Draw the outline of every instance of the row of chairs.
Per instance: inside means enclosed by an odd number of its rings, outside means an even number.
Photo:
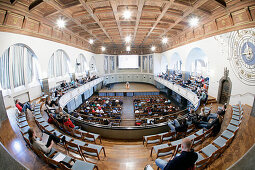
[[[78,138],[84,141],[87,141],[92,142],[96,144],[96,142],[98,139],[101,145],[102,143],[101,136],[98,134],[93,133],[85,131],[84,130],[71,128],[60,123],[52,116],[52,114],[47,112],[48,116],[52,119],[54,124],[62,131],[76,138]]]
[[[198,152],[198,159],[196,163],[196,167],[200,169],[202,169],[209,165],[210,164],[225,151],[226,148],[230,145],[234,138],[239,128],[242,121],[243,115],[243,111],[242,106],[237,106],[239,107],[232,107],[232,118],[226,130],[210,144],[203,148]]]
[[[66,138],[66,141],[64,145],[64,147],[68,150],[66,151],[70,151],[70,148],[77,148],[72,150],[77,151],[75,152],[80,153],[80,145],[84,151],[82,155],[92,156],[93,157],[97,157],[99,161],[100,159],[99,154],[100,156],[101,151],[103,151],[104,155],[105,156],[106,156],[104,147],[100,145],[86,143],[85,141],[78,140],[70,137],[53,128],[49,123],[45,121],[40,112],[40,109],[39,111],[35,111],[33,114],[35,121],[38,126],[42,131],[46,131],[49,134],[54,134],[58,137],[60,138],[63,136],[67,137]],[[91,141],[89,142],[95,142],[95,135],[88,136],[84,139]],[[83,134],[87,134],[89,133],[85,133]],[[73,128],[72,131],[74,130]],[[101,143],[101,138],[100,141]]]
[[[166,132],[153,135],[143,136],[143,145],[144,143],[146,147],[149,144],[161,144],[166,141],[172,141],[180,137],[181,136],[186,136],[188,134],[192,133],[196,129],[195,125],[191,124],[193,125],[188,126],[187,132],[186,133],[182,132]]]
[[[26,115],[21,115],[21,113],[17,110],[16,114],[16,118],[17,124],[24,139],[25,140],[28,147],[30,149],[35,153],[43,160],[48,164],[54,166],[55,168],[59,168],[65,170],[83,170],[81,169],[87,170],[91,170],[98,169],[98,168],[95,164],[91,163],[76,159],[74,159],[67,155],[57,151],[53,148],[51,149],[50,153],[46,154],[45,155],[42,151],[34,149],[31,144],[29,140],[28,134],[27,132],[30,127],[28,124],[26,117]],[[36,111],[40,110],[40,105],[36,105],[35,108]],[[61,154],[62,156],[62,160],[56,160],[56,158]],[[68,167],[66,166],[67,164],[71,166],[72,167]]]
[[[178,139],[170,142],[166,144],[157,145],[152,147],[151,150],[151,156],[150,154],[151,158],[154,150],[156,154],[156,158],[163,156],[171,155],[172,153],[172,156],[174,152],[178,152],[180,151],[182,139]],[[198,145],[203,143],[203,141],[207,139],[211,136],[212,132],[212,128],[208,130],[204,129],[201,129],[190,135],[186,137],[189,138],[192,140],[192,146],[194,147],[198,146]]]

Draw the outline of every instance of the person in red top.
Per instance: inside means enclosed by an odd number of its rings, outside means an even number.
[[[16,107],[17,107],[20,112],[25,112],[28,108],[31,112],[32,111],[31,106],[29,102],[25,103],[24,104],[20,103],[19,99],[16,99],[15,102]]]
[[[67,114],[66,118],[64,120],[64,125],[70,127],[71,128],[78,129],[79,127],[80,126],[75,126],[70,119],[70,116]]]

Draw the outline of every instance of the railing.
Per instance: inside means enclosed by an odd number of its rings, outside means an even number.
[[[154,80],[170,89],[175,92],[177,93],[186,99],[191,102],[195,109],[195,110],[198,109],[200,102],[200,100],[196,93],[195,93],[190,90],[179,85],[173,84],[173,83],[166,80],[162,78],[160,78],[156,76],[155,75]]]
[[[59,103],[60,107],[64,108],[67,104],[68,103],[76,97],[82,94],[86,91],[92,88],[103,81],[104,79],[105,78],[101,77],[99,78],[98,78],[79,87],[65,94],[60,98]]]

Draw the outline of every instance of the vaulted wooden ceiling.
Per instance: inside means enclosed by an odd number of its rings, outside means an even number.
[[[126,46],[125,39],[126,36],[131,36],[132,40],[131,44],[132,48],[145,47],[149,47],[152,45],[161,45],[162,37],[168,37],[169,41],[176,36],[180,34],[184,31],[190,28],[188,22],[191,17],[195,16],[199,17],[200,22],[203,23],[217,15],[217,13],[228,12],[228,8],[243,0],[0,0],[1,2],[10,4],[19,8],[21,7],[32,15],[38,16],[55,24],[58,18],[62,18],[67,21],[66,28],[83,39],[88,42],[90,38],[95,40],[94,49],[103,45],[110,48],[122,48]],[[123,12],[126,10],[131,11],[131,18],[126,20],[123,16]]]

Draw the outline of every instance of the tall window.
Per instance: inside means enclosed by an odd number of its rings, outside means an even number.
[[[0,74],[1,88],[4,89],[10,89],[10,83],[9,68],[9,49],[7,49],[4,53],[0,59]]]
[[[39,81],[39,76],[38,71],[36,65],[37,58],[33,52],[30,48],[23,44],[15,44],[8,48],[1,57],[0,60],[0,76],[1,88],[4,89],[10,89],[11,87],[11,81],[13,82],[13,86],[14,88],[25,85],[26,82],[28,84],[33,82],[34,80]],[[9,76],[12,75],[12,77]]]
[[[66,53],[62,50],[56,50],[58,51],[54,52],[49,61],[48,70],[48,74],[49,78],[62,76],[68,74],[69,72],[69,59]]]
[[[96,64],[94,56],[92,56],[90,62],[89,63],[91,72],[92,71],[96,71]]]
[[[88,71],[88,65],[86,59],[83,54],[81,54],[77,57],[76,62],[76,68],[75,66],[76,70],[76,73],[83,73],[87,71]]]
[[[108,56],[105,56],[104,59],[104,68],[106,75],[108,72]]]

